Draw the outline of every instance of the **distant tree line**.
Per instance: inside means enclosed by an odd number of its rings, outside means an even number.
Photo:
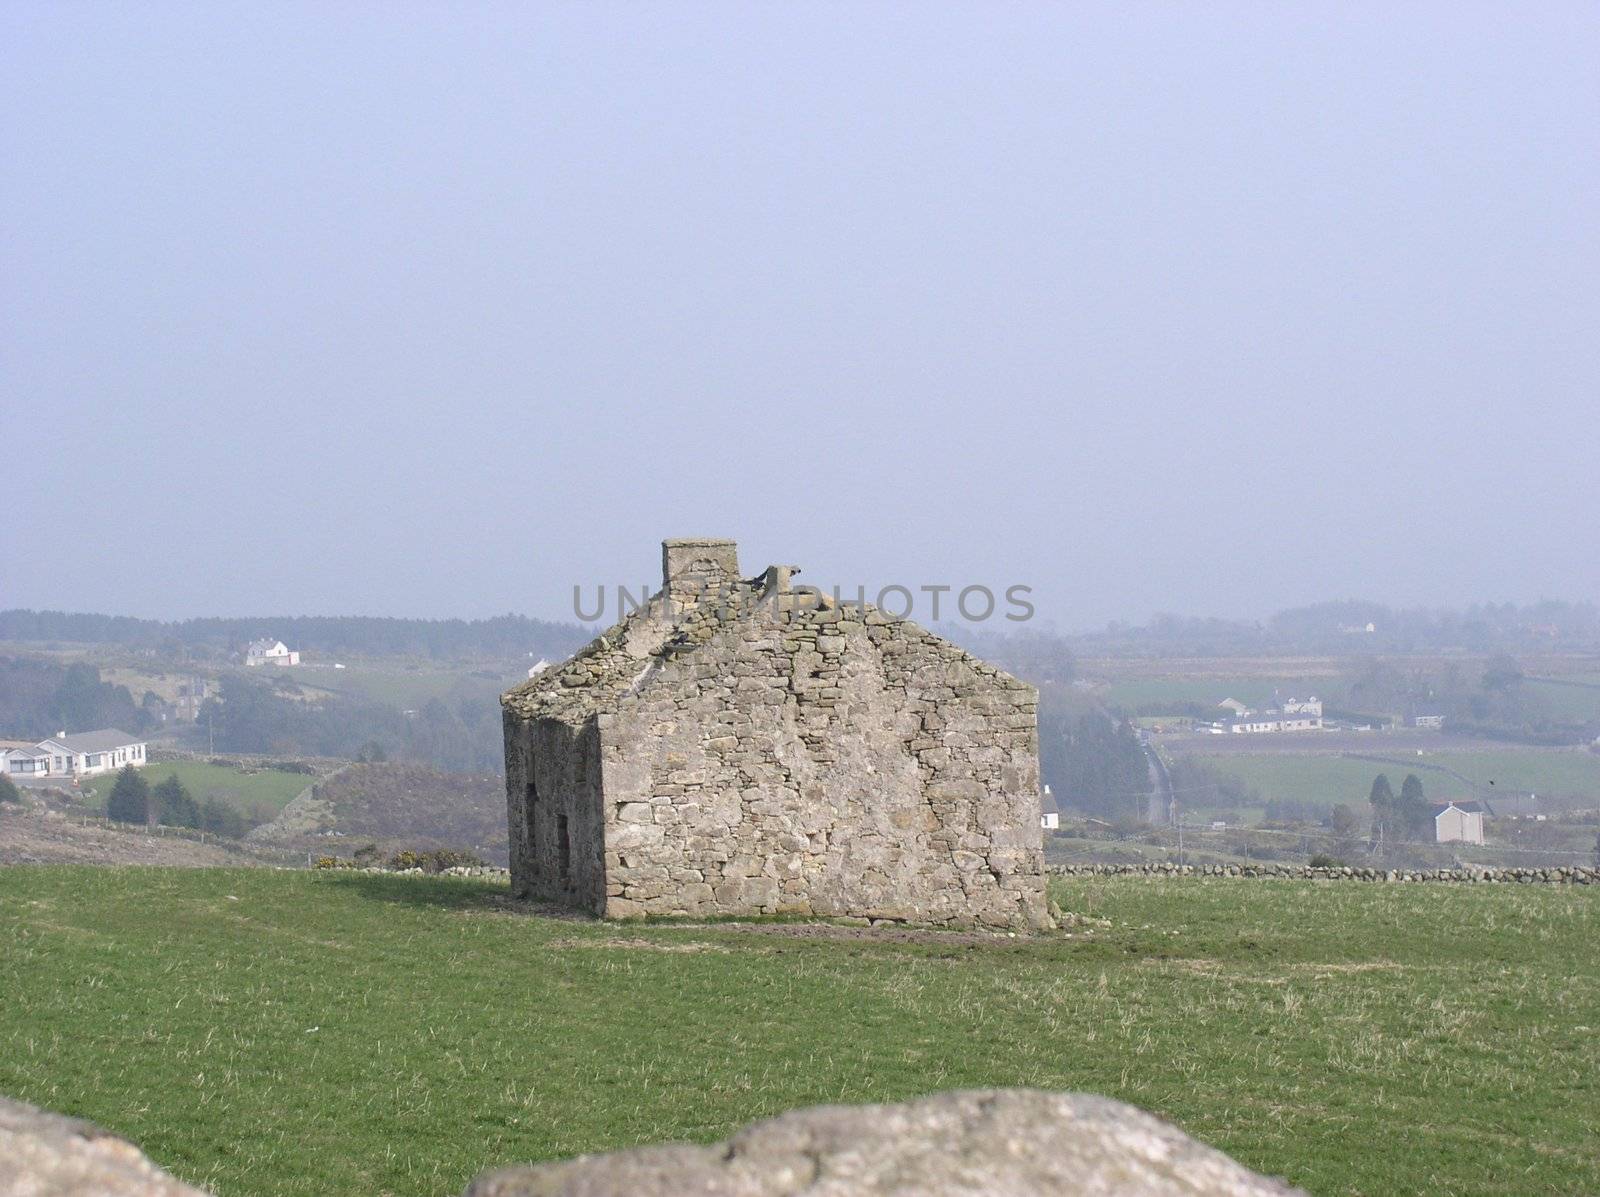
[[[1428,712],[1445,715],[1447,731],[1516,742],[1557,745],[1589,742],[1600,734],[1600,720],[1554,717],[1541,707],[1538,693],[1529,686],[1519,662],[1510,654],[1496,653],[1481,664],[1451,661],[1430,667],[1403,665],[1380,659],[1367,660],[1352,672],[1343,686],[1346,703],[1365,710],[1410,713]]]
[[[1070,683],[1076,675],[1076,658],[1065,637],[1055,633],[1025,629],[997,632],[973,623],[939,627],[940,633],[969,651],[1017,676],[1038,686]]]
[[[1185,756],[1173,760],[1169,766],[1169,778],[1182,809],[1199,808],[1226,813],[1232,810],[1266,805],[1266,800],[1260,790],[1218,769],[1203,759]],[[1279,818],[1282,812],[1275,812]]]
[[[341,695],[313,703],[279,693],[269,682],[232,674],[222,679],[217,696],[202,705],[198,722],[220,752],[285,756],[322,756],[349,759],[423,762],[446,772],[499,771],[504,763],[500,707],[494,694],[463,694],[448,700],[433,697],[410,715],[384,703]]]
[[[174,660],[223,660],[239,652],[250,640],[269,635],[282,640],[298,651],[375,656],[410,656],[446,660],[538,654],[553,660],[565,657],[589,638],[589,632],[577,624],[542,620],[511,614],[476,620],[432,620],[373,617],[278,616],[241,618],[201,618],[170,622],[107,615],[14,609],[0,612],[0,640],[108,644],[148,650]]]
[[[1109,819],[1144,817],[1151,789],[1148,760],[1132,724],[1096,710],[1078,712],[1046,702],[1040,713],[1040,765],[1042,778],[1058,801],[1092,816]]]
[[[70,733],[114,727],[132,733],[146,732],[155,720],[147,705],[136,703],[127,687],[104,682],[95,666],[79,663],[65,665],[38,659],[0,657],[0,736],[35,741],[63,731]]]
[[[1453,649],[1474,653],[1546,651],[1553,652],[1590,651],[1600,647],[1600,608],[1591,602],[1547,601],[1521,606],[1512,603],[1475,605],[1464,610],[1396,609],[1377,602],[1349,601],[1321,603],[1282,611],[1263,621],[1187,617],[1158,613],[1144,626],[1113,622],[1104,631],[1070,637],[1072,648],[1082,655],[1149,653],[1161,655],[1243,655],[1273,653],[1407,653]]]

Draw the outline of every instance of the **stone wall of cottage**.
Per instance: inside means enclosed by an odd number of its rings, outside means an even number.
[[[604,902],[606,916],[795,914],[1005,927],[1047,926],[1038,793],[1036,691],[912,624],[853,606],[813,606],[807,596],[783,595],[748,608],[726,607],[721,623],[695,637],[694,651],[663,652],[598,724],[603,826]]]
[[[593,719],[573,725],[554,718],[523,720],[505,714],[506,771],[511,889],[516,896],[543,899],[603,912],[605,900],[604,817],[600,786],[600,737]]]

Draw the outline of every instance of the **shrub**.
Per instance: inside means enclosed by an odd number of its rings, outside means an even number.
[[[247,829],[244,819],[237,811],[214,796],[208,796],[199,811],[201,829],[223,837],[236,838],[242,837]]]
[[[367,868],[379,867],[393,871],[416,869],[435,874],[454,867],[482,867],[486,862],[472,852],[448,848],[432,849],[402,849],[383,859],[376,844],[367,844],[355,851],[352,858],[324,855],[317,858],[313,867],[319,869]]]
[[[478,867],[484,865],[484,861],[473,853],[454,849],[442,848],[422,851],[404,849],[394,854],[386,864],[387,868],[397,871],[415,868],[431,873],[437,873],[453,867]]]
[[[1318,853],[1311,856],[1309,862],[1310,866],[1316,868],[1341,868],[1346,867],[1346,863],[1343,859],[1324,853]]]
[[[21,795],[18,789],[8,776],[0,774],[0,803],[21,803]]]

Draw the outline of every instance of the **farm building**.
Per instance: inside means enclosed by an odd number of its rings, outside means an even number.
[[[503,696],[512,885],[514,892],[587,908],[610,918],[663,914],[813,914],[949,924],[1021,927],[1046,926],[1035,689],[908,621],[790,584],[794,567],[772,566],[750,580],[740,577],[734,543],[726,540],[670,540],[663,544],[663,590],[569,660],[530,679]]]
[[[1484,843],[1483,820],[1486,809],[1483,803],[1475,801],[1452,801],[1434,804],[1434,819],[1435,839],[1437,843],[1458,842],[1480,845]]]
[[[300,652],[289,650],[283,641],[264,638],[250,642],[245,653],[245,664],[251,668],[265,665],[280,666],[296,666],[300,664]]]
[[[1281,712],[1285,715],[1300,715],[1313,716],[1320,720],[1323,715],[1323,702],[1314,695],[1304,699],[1291,697],[1283,701],[1280,706]]]

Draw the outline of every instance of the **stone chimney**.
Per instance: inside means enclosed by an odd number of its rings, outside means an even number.
[[[736,542],[730,539],[708,538],[679,538],[662,541],[663,592],[670,602],[681,605],[694,603],[706,596],[715,597],[720,590],[739,579]]]

